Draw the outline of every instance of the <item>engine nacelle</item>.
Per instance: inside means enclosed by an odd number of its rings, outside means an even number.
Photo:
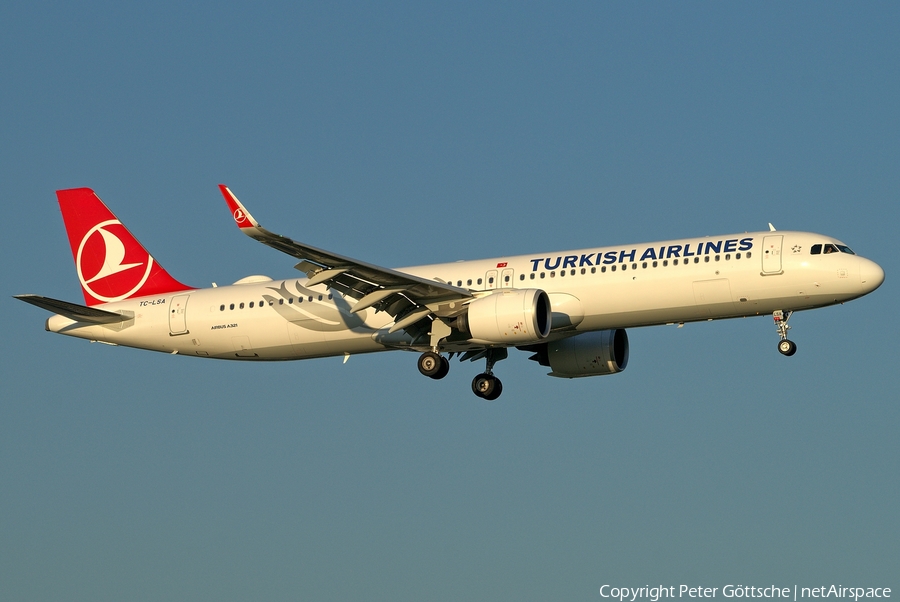
[[[550,332],[552,315],[549,297],[544,291],[537,289],[524,289],[522,290],[503,290],[475,300],[468,304],[467,312],[456,319],[456,328],[469,336],[472,342],[489,345],[495,344],[516,345],[535,343],[545,338]]]
[[[613,374],[623,371],[627,365],[629,354],[629,345],[625,329],[617,329],[584,333],[547,344],[547,358],[552,371],[549,375],[564,378],[572,378]]]

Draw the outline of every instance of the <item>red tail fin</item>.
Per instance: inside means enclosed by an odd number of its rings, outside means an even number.
[[[56,191],[86,304],[90,306],[141,296],[159,295],[193,288],[180,283],[169,275],[106,206],[89,187]]]

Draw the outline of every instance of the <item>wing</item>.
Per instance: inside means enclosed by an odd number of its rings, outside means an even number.
[[[294,266],[307,275],[309,286],[323,284],[358,301],[351,311],[355,313],[370,307],[390,314],[395,320],[390,332],[406,328],[430,316],[451,317],[463,311],[463,302],[474,298],[469,291],[440,281],[427,279],[353,259],[298,242],[266,230],[255,220],[227,186],[219,185],[220,189],[236,223],[242,232],[260,242],[302,261]]]
[[[132,319],[134,317],[68,302],[31,294],[15,295],[14,297],[25,302],[76,321],[99,324],[114,324]]]

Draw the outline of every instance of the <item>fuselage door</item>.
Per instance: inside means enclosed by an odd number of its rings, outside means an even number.
[[[500,286],[503,288],[512,288],[514,283],[514,270],[511,268],[504,268],[501,273],[501,279]]]
[[[773,235],[763,237],[762,270],[764,274],[775,274],[782,272],[782,247],[783,235]]]
[[[169,309],[169,316],[170,336],[186,334],[189,332],[186,326],[186,306],[190,295],[185,294],[172,297]]]
[[[497,288],[498,284],[497,279],[498,273],[496,269],[487,271],[485,278],[485,290],[491,290]]]

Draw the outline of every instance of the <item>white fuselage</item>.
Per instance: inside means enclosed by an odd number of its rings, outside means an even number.
[[[845,252],[810,255],[812,244],[839,243],[829,236],[800,232],[777,231],[692,239],[402,268],[398,271],[466,288],[478,295],[490,294],[495,288],[540,289],[549,294],[553,315],[551,340],[581,332],[770,314],[777,310],[803,310],[840,303],[862,296],[878,287],[885,277],[880,267],[870,260]],[[278,280],[256,277],[245,283],[128,300],[102,305],[102,309],[134,318],[114,325],[89,325],[56,315],[47,320],[47,330],[96,341],[179,354],[223,359],[284,360],[362,353],[393,349],[428,349],[402,331],[388,334],[394,318],[371,308],[351,314],[355,301],[321,285],[306,287],[306,277]],[[459,342],[442,347],[449,351],[464,351],[469,345]]]

